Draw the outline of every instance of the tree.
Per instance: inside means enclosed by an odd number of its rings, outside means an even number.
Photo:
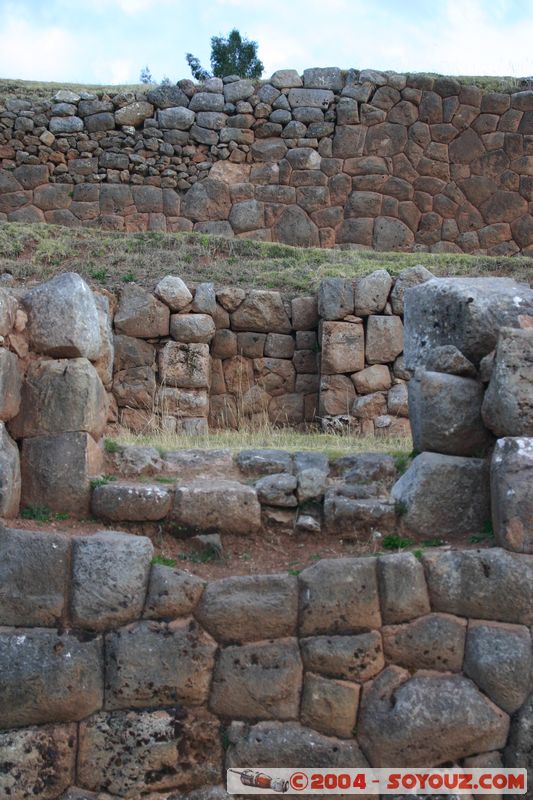
[[[144,84],[151,84],[154,82],[149,68],[150,67],[146,66],[141,70],[140,77],[140,82]]]
[[[243,37],[235,27],[226,37],[214,35],[211,39],[211,66],[212,72],[210,73],[202,67],[199,59],[189,52],[185,55],[193,76],[197,80],[202,81],[212,76],[222,77],[234,74],[242,78],[260,78],[264,67],[257,54],[258,44]]]

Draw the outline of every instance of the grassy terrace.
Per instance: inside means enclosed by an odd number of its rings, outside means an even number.
[[[439,276],[511,276],[518,280],[533,283],[533,258],[414,253],[383,253],[372,251],[308,249],[244,240],[230,240],[204,234],[181,233],[177,234],[149,233],[125,234],[86,228],[71,228],[41,224],[0,223],[0,273],[10,271],[16,279],[43,280],[63,271],[76,271],[94,285],[115,289],[129,282],[135,282],[151,287],[157,279],[166,274],[176,274],[192,284],[207,280],[213,281],[217,286],[230,285],[252,288],[276,289],[289,293],[314,291],[323,277],[338,275],[353,277],[366,274],[383,267],[393,275],[410,266],[422,264]]]

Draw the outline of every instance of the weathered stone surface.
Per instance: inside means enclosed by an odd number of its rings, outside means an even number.
[[[483,384],[473,379],[448,374],[417,369],[408,386],[410,419],[412,428],[414,448],[420,452],[427,450],[451,455],[479,457],[484,454],[492,443],[493,438],[484,425],[481,416],[481,410],[484,394]]]
[[[355,390],[352,382],[347,376],[341,375],[323,376],[320,381],[319,412],[321,416],[330,415],[336,416],[341,415],[349,415],[355,398]]]
[[[355,306],[354,313],[358,316],[368,316],[372,314],[380,314],[384,310],[392,285],[392,279],[386,270],[382,269],[373,272],[361,278],[356,279],[354,283],[354,294]]]
[[[462,616],[528,625],[533,622],[533,600],[531,594],[531,583],[533,579],[533,557],[514,554],[499,548],[493,548],[488,550],[439,552],[427,553],[423,555],[432,609]]]
[[[435,348],[432,352],[427,355],[425,362],[426,369],[430,371],[450,374],[464,377],[477,378],[477,371],[473,364],[453,345],[444,345]]]
[[[209,582],[196,609],[195,614],[200,623],[217,641],[225,643],[246,642],[262,639],[272,639],[296,635],[298,608],[298,591],[296,579],[291,575],[236,576]]]
[[[93,293],[83,279],[75,273],[63,273],[33,288],[23,296],[22,302],[28,313],[28,332],[31,349],[36,352],[57,358],[85,357],[91,360],[97,358],[101,348],[101,342],[98,313]]]
[[[119,407],[123,407],[144,409],[151,414],[154,404],[154,398],[156,390],[156,384],[155,373],[152,366],[139,366],[129,369],[116,371],[112,387],[113,391],[113,395]]]
[[[73,542],[72,590],[71,611],[74,625],[99,631],[129,622],[141,616],[147,586],[153,547],[149,538],[108,531],[76,538]]]
[[[16,416],[19,410],[21,397],[20,396],[22,377],[18,367],[18,360],[16,355],[5,348],[0,348],[0,421],[6,421]]]
[[[29,437],[23,440],[20,465],[22,486],[21,493],[21,505],[26,506],[38,505],[48,507],[51,511],[66,512],[81,514],[89,510],[90,494],[90,477],[100,472],[102,453],[89,434],[82,432],[70,432],[54,435]]]
[[[416,457],[392,489],[392,498],[396,502],[405,525],[416,533],[434,537],[436,529],[441,536],[453,537],[459,534],[479,534],[490,518],[489,478],[488,465],[480,458],[467,458],[424,452]]]
[[[362,632],[370,628],[380,627],[381,622],[376,573],[376,560],[372,558],[363,559],[342,558],[333,560],[323,560],[303,571],[300,575],[300,635],[355,633]]]
[[[154,111],[154,107],[151,103],[144,101],[136,101],[116,110],[115,113],[115,120],[117,125],[122,125],[138,127],[144,120],[152,116]]]
[[[303,724],[330,736],[338,736],[344,738],[351,738],[355,727],[359,698],[360,686],[346,681],[328,679],[308,672],[305,677],[302,695],[301,720]]]
[[[291,473],[293,468],[291,455],[287,451],[279,450],[241,450],[236,457],[236,463],[243,474],[248,477],[257,477],[267,474],[272,474],[284,472]]]
[[[15,297],[8,291],[0,287],[0,336],[6,336],[11,332],[15,324],[18,306],[18,303]]]
[[[114,521],[135,521],[158,520],[163,519],[170,510],[172,499],[169,491],[161,486],[146,484],[123,484],[109,483],[97,487],[93,490],[91,502],[91,509],[94,516]]]
[[[382,643],[380,632],[375,631],[354,636],[320,636],[305,638],[300,641],[303,664],[306,670],[335,678],[363,683],[375,677],[385,666]]]
[[[140,286],[134,285],[128,285],[121,290],[119,304],[114,318],[115,330],[119,333],[139,338],[152,338],[168,336],[170,313],[168,306],[161,302]]]
[[[214,220],[227,220],[231,206],[231,201],[228,186],[222,181],[208,178],[203,181],[195,183],[188,191],[182,201],[182,214],[194,222],[200,222]]]
[[[97,714],[80,723],[78,762],[78,781],[91,790],[103,791],[126,798],[171,788],[188,789],[220,781],[221,750],[218,721],[212,715],[176,706],[162,710],[140,712],[122,711]]]
[[[394,530],[396,519],[394,504],[374,498],[358,497],[359,492],[354,492],[355,497],[348,496],[344,487],[338,488],[334,486],[326,489],[324,500],[324,524],[328,532],[343,539],[360,539],[376,532],[383,534]]]
[[[318,320],[317,297],[312,297],[299,297],[293,298],[291,302],[292,318],[292,326],[295,331],[305,331],[312,330],[318,326]]]
[[[376,218],[374,226],[373,238],[372,242],[374,249],[381,251],[385,251],[406,250],[410,249],[414,242],[414,235],[408,226],[400,220],[393,217],[382,216]]]
[[[396,468],[393,457],[384,453],[357,453],[357,454],[340,457],[335,462],[335,469],[342,477],[343,481],[347,484],[366,489],[368,493],[360,496],[367,497],[371,496],[376,497],[388,498],[390,490],[397,476]],[[347,496],[351,496],[348,492]]]
[[[318,297],[318,313],[321,318],[328,320],[341,320],[354,312],[354,296],[353,287],[351,281],[343,278],[326,278],[320,282]]]
[[[100,709],[103,703],[103,643],[100,637],[84,642],[75,636],[39,628],[2,629],[0,636],[0,667],[2,674],[0,690],[0,727],[6,729],[58,721],[65,722],[76,721]]]
[[[0,732],[0,761],[3,767],[0,777],[0,791],[4,797],[10,800],[26,800],[37,796],[41,800],[56,800],[74,781],[76,761],[77,737],[76,724],[30,728]]]
[[[491,462],[491,492],[492,518],[495,538],[499,545],[513,551],[533,554],[533,526],[530,522],[533,518],[533,439],[507,437],[497,440]]]
[[[508,767],[517,767],[526,768],[529,775],[533,765],[533,754],[531,746],[533,731],[533,691],[523,706],[512,718],[508,742],[504,754],[504,765]],[[528,792],[525,796],[530,800],[531,796],[531,788],[528,788]]]
[[[450,672],[458,672],[462,670],[467,622],[461,618],[445,614],[428,614],[405,624],[385,626],[382,630],[384,654],[388,662],[413,670],[422,669]]]
[[[387,410],[387,399],[385,393],[381,392],[376,392],[356,399],[351,411],[353,416],[361,420],[370,419],[386,414]]]
[[[171,311],[177,312],[189,305],[193,298],[192,294],[182,279],[176,276],[168,275],[161,279],[157,284],[154,290],[155,296],[168,305]]]
[[[404,331],[401,319],[397,316],[381,316],[373,315],[368,318],[366,336],[366,361],[370,364],[394,362],[396,357],[402,353],[404,346]]]
[[[251,290],[235,312],[231,313],[231,328],[236,331],[251,331],[268,333],[272,332],[287,334],[291,332],[291,326],[279,292],[273,292],[261,290]]]
[[[212,317],[206,314],[172,314],[170,320],[170,334],[174,340],[187,344],[192,343],[209,343],[215,334],[216,328]]]
[[[213,712],[224,717],[235,717],[243,719],[279,719],[284,720],[295,719],[299,713],[299,703],[302,680],[302,666],[297,639],[282,639],[274,642],[264,642],[226,647],[219,654],[215,668],[211,690],[210,707]]]
[[[0,527],[0,549],[2,553],[0,564],[0,626],[58,626],[65,610],[69,565],[70,542],[68,537],[50,531],[44,532],[10,529]]]
[[[264,353],[266,357],[281,358],[292,358],[295,350],[295,341],[293,337],[285,334],[269,333],[266,339]]]
[[[287,205],[284,208],[272,229],[273,240],[281,242],[292,246],[301,247],[319,247],[319,232],[318,228],[301,207],[297,205]]]
[[[115,335],[113,340],[114,346],[114,367],[115,373],[126,370],[143,366],[147,366],[152,367],[155,360],[155,349],[153,345],[143,340],[128,336],[119,335]]]
[[[96,439],[101,436],[106,425],[107,407],[104,387],[95,369],[87,359],[82,358],[34,361],[29,366],[22,388],[22,400],[19,414],[10,423],[10,432],[17,438],[66,432],[85,431]]]
[[[179,107],[187,107],[189,99],[179,86],[168,84],[161,84],[150,89],[146,94],[147,101],[160,109]]]
[[[263,476],[255,483],[259,501],[264,504],[279,507],[296,507],[298,503],[297,499],[294,493],[297,487],[297,480],[295,476],[284,473]]]
[[[7,518],[11,518],[17,516],[19,509],[21,493],[21,475],[19,451],[16,444],[11,438],[8,433],[3,422],[0,422],[0,515]]]
[[[352,373],[364,368],[364,335],[363,326],[358,323],[325,321],[322,325],[321,358],[321,374],[328,375],[343,373]]]
[[[429,613],[430,607],[428,592],[423,568],[419,560],[410,552],[403,552],[380,557],[377,564],[379,589],[381,600],[381,609],[384,623],[388,625],[407,621]]]
[[[408,392],[408,387],[403,383],[397,383],[388,391],[387,398],[387,404],[388,414],[400,417],[409,417]]]
[[[159,564],[152,564],[148,589],[143,616],[148,619],[164,619],[169,620],[188,615],[194,610],[204,590],[205,581],[197,576],[175,568]]]
[[[106,709],[137,708],[173,705],[177,703],[200,704],[207,701],[215,657],[216,643],[190,617],[168,623],[151,621],[137,622],[106,635],[106,681],[105,685]]]
[[[167,385],[182,388],[208,388],[210,384],[210,366],[209,345],[200,343],[186,344],[174,342],[167,342],[159,352],[158,357],[159,375],[161,382]]]
[[[177,535],[203,532],[230,533],[244,535],[258,531],[261,525],[260,506],[255,489],[250,486],[233,481],[218,479],[214,480],[200,479],[189,483],[179,482],[177,486],[174,504],[171,514],[171,519],[175,523]]]
[[[216,294],[214,284],[210,282],[204,282],[197,285],[195,289],[194,296],[191,306],[192,312],[200,314],[207,314],[214,317],[217,313]]]
[[[473,679],[482,691],[501,708],[510,714],[518,710],[525,701],[531,686],[533,661],[530,632],[526,627],[497,623],[486,623],[471,620],[468,630],[466,642],[464,670],[466,675]]]
[[[258,764],[275,764],[280,767],[293,765],[299,763],[314,767],[367,767],[368,763],[355,740],[345,741],[332,737],[328,737],[302,726],[295,722],[260,722],[252,726],[243,728],[239,723],[233,723],[229,731],[231,744],[227,751],[226,767],[252,767]]]
[[[482,411],[485,424],[498,436],[533,436],[533,398],[531,388],[533,381],[533,329],[514,330],[509,328],[504,328],[500,330],[494,363],[489,384],[484,398]]]
[[[392,763],[402,767],[413,766],[434,766],[483,751],[504,747],[509,727],[509,717],[484,697],[469,680],[459,675],[416,675],[410,679],[409,673],[398,667],[388,667],[373,683],[370,689],[363,696],[358,725],[358,737],[363,750],[367,754],[372,766],[387,766]]]
[[[518,327],[519,316],[533,313],[533,292],[524,284],[519,284],[508,278],[436,278],[421,285],[407,290],[405,294],[405,311],[406,333],[405,361],[408,370],[425,364],[426,356],[437,346],[454,344],[476,367],[480,360],[495,348],[500,328],[505,326]]]

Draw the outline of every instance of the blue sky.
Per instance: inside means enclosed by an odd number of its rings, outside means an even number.
[[[189,51],[200,57],[205,66],[209,66],[210,36],[228,33],[233,26],[259,43],[259,54],[265,65],[265,78],[278,68],[290,67],[300,70],[312,66],[330,66],[440,72],[450,74],[533,75],[533,0],[205,0],[195,3],[190,0],[94,0],[71,2],[64,0],[0,0],[0,77],[92,83],[116,83],[137,82],[141,68],[148,64],[155,79],[190,77],[183,55]]]

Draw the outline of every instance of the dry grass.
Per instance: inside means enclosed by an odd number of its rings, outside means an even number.
[[[263,426],[257,430],[243,428],[237,431],[212,431],[205,435],[195,436],[158,431],[139,434],[123,429],[108,441],[123,444],[149,445],[163,452],[197,449],[207,450],[220,449],[229,449],[233,452],[249,449],[278,449],[292,452],[301,451],[321,451],[332,457],[358,452],[375,452],[390,453],[399,457],[407,457],[412,451],[412,442],[410,437],[404,436],[360,436],[348,434],[321,433],[313,431],[299,431],[289,428],[276,428],[269,426]]]
[[[422,263],[438,276],[487,276],[504,275],[533,284],[533,259],[520,256],[511,258],[468,255],[401,253],[328,249],[298,248],[276,243],[265,243],[189,233],[141,233],[129,234],[82,228],[74,229],[42,224],[0,223],[0,272],[9,271],[18,279],[44,279],[68,270],[79,272],[93,285],[114,289],[132,281],[150,287],[164,274],[176,274],[191,284],[207,280],[213,281],[217,286],[238,285],[248,288],[276,289],[290,293],[314,291],[323,277],[339,275],[353,278],[383,267],[394,275],[407,267]]]

